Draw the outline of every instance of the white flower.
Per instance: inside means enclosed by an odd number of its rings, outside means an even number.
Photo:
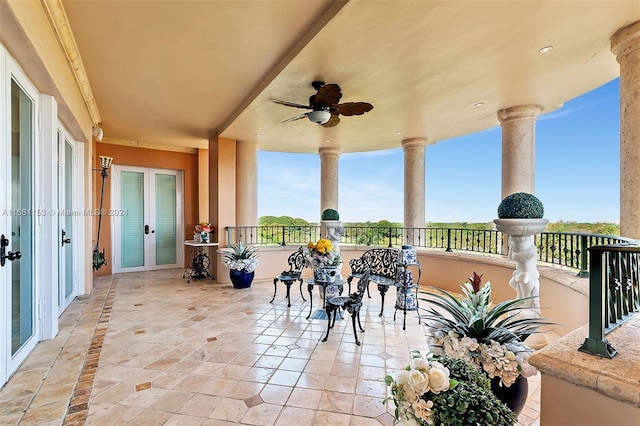
[[[414,358],[412,361],[412,369],[423,371],[428,371],[430,367],[430,366],[429,362],[423,358]]]
[[[408,384],[411,388],[417,395],[421,395],[429,391],[429,379],[428,375],[426,376],[421,372],[417,370],[413,370],[409,372]]]
[[[396,378],[396,383],[402,386],[406,384],[408,380],[409,372],[406,370],[402,370],[398,375],[397,380]]]
[[[476,351],[479,347],[479,345],[476,339],[466,336],[464,336],[460,341],[461,345],[471,351]]]
[[[428,373],[429,381],[429,385],[432,392],[436,394],[445,391],[449,389],[449,377],[450,373],[449,369],[443,366],[442,364],[433,362],[433,364],[440,364],[438,365],[432,365],[432,367]]]
[[[433,422],[431,418],[432,413],[433,401],[429,400],[430,401],[426,401],[420,397],[413,405],[414,412],[415,416],[423,421],[425,421],[429,424],[432,424]]]

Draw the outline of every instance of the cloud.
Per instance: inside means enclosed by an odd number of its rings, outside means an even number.
[[[538,119],[538,121],[552,120],[569,116],[581,111],[594,107],[598,104],[592,103],[573,108],[567,109],[562,109],[542,115]]]

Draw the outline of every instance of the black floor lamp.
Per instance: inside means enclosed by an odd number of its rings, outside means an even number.
[[[98,228],[95,248],[93,251],[93,268],[98,271],[102,266],[107,264],[104,248],[100,252],[99,247],[99,243],[103,208],[105,181],[108,176],[108,170],[111,166],[113,159],[112,157],[103,156],[99,156],[101,169],[93,169],[97,171],[101,171],[102,179],[102,183],[100,200],[99,217]]]

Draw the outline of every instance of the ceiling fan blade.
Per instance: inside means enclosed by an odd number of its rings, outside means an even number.
[[[337,113],[332,113],[330,119],[325,123],[321,125],[324,127],[335,127],[340,121],[340,119]]]
[[[373,109],[373,105],[365,102],[348,102],[337,105],[337,108],[340,114],[346,116],[361,115]]]
[[[339,85],[335,84],[328,84],[321,87],[318,91],[313,101],[314,105],[323,106],[329,106],[334,105],[338,103],[342,96],[341,89]]]
[[[297,115],[296,115],[287,119],[283,120],[282,123],[294,121],[299,120],[305,118],[307,118],[307,115],[310,113],[302,113]]]
[[[270,98],[270,100],[278,104],[298,108],[308,109],[312,109],[312,107],[305,105],[300,104],[278,99]]]

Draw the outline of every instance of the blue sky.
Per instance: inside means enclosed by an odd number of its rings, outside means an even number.
[[[559,110],[539,117],[536,129],[536,195],[545,205],[545,217],[551,221],[604,222],[619,222],[619,78],[567,103]],[[497,217],[496,209],[501,199],[501,128],[497,126],[485,131],[428,145],[426,151],[426,222],[488,222]],[[403,223],[403,149],[395,149],[364,153],[341,154],[339,161],[339,210],[342,222],[376,221],[384,219]],[[319,221],[320,197],[320,160],[318,154],[293,154],[258,151],[258,216],[292,216],[314,222]]]

